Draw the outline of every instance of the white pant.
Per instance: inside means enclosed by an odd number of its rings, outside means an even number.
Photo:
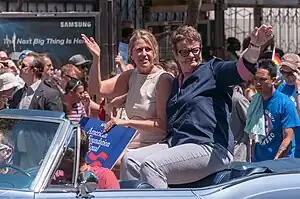
[[[130,180],[139,179],[149,183],[156,188],[167,188],[169,184],[177,184],[190,183],[201,179],[213,173],[227,168],[233,158],[232,154],[222,147],[218,145],[211,146],[207,144],[194,144],[184,144],[173,147],[169,147],[167,144],[157,144],[129,151],[123,158],[120,176],[121,180]]]

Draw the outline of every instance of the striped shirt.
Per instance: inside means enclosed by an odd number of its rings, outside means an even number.
[[[67,117],[71,122],[73,124],[78,124],[82,117],[86,117],[87,116],[84,106],[81,102],[77,103],[72,106],[72,108],[70,112],[68,112]]]

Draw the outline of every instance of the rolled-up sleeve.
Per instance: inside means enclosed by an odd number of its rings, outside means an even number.
[[[217,86],[226,87],[234,85],[238,85],[244,81],[251,80],[252,76],[255,74],[256,70],[256,64],[253,64],[249,62],[243,58],[241,58],[237,61],[224,61],[220,59],[216,59],[212,62],[212,66],[214,74],[216,78],[216,82]]]

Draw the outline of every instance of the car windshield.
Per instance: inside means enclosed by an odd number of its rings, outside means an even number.
[[[0,118],[0,189],[4,188],[13,189],[28,189],[32,183],[44,159],[59,126],[59,123],[55,123],[43,121],[12,119],[6,119]]]

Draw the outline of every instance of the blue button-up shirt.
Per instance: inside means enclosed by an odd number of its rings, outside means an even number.
[[[215,58],[206,63],[202,63],[198,69],[193,72],[191,76],[186,79],[180,87],[178,78],[174,81],[171,96],[168,101],[167,107],[168,123],[168,130],[169,136],[168,143],[172,146],[187,143],[193,143],[202,144],[206,143],[219,144],[233,153],[233,137],[229,125],[229,120],[232,101],[231,100],[232,87],[229,86],[239,84],[243,81],[238,72],[237,67],[237,61],[225,61]]]

